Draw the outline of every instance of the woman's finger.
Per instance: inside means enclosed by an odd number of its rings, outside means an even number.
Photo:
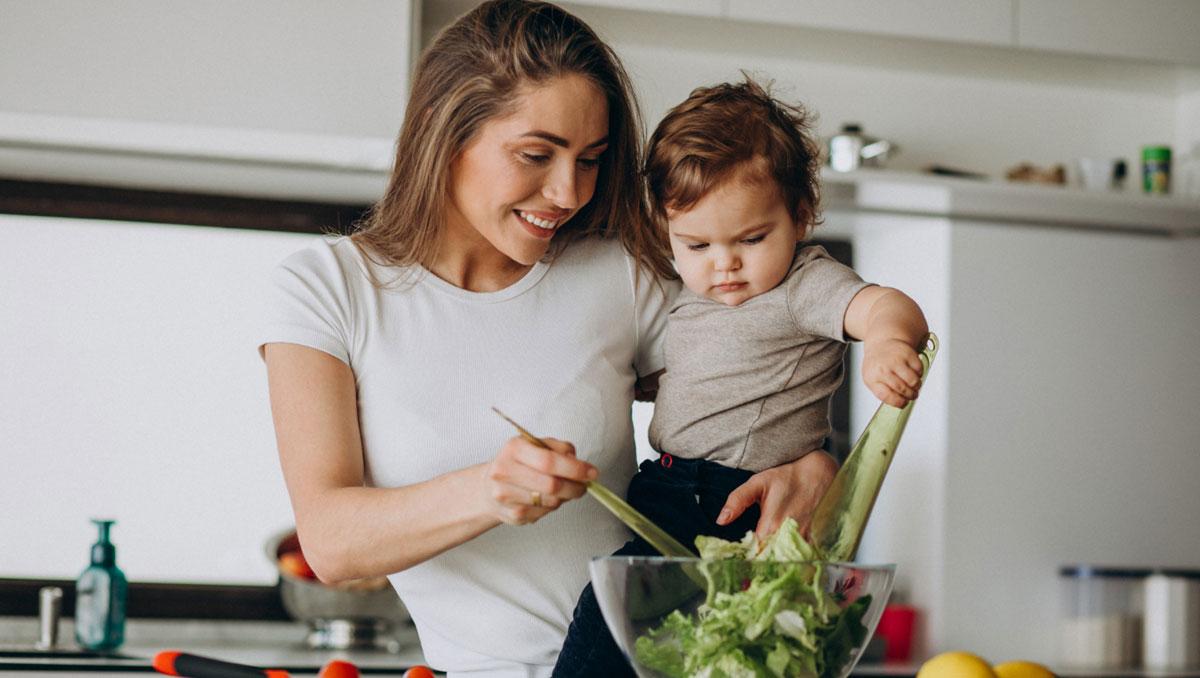
[[[571,444],[551,439],[545,441],[552,449],[542,448],[521,439],[516,439],[519,443],[514,448],[514,457],[517,462],[539,473],[583,484],[598,477],[598,470],[592,465],[576,458],[574,448]]]
[[[543,473],[532,467],[519,463],[514,463],[503,468],[503,476],[497,479],[521,488],[525,490],[527,494],[535,491],[540,493],[544,504],[548,498],[553,497],[563,500],[575,499],[586,492],[586,486],[582,483]]]
[[[746,510],[760,500],[764,487],[763,483],[752,477],[730,493],[716,521],[718,525],[728,525],[740,517]]]

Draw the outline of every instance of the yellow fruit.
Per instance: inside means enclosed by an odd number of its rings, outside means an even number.
[[[1055,678],[1054,674],[1044,666],[1033,662],[1025,661],[1009,661],[993,667],[997,678]]]
[[[998,678],[996,674],[987,662],[978,656],[967,652],[953,651],[940,654],[928,660],[922,665],[917,674],[917,678]]]

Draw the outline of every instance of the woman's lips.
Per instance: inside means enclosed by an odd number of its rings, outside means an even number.
[[[519,212],[514,211],[513,215],[516,220],[523,228],[526,232],[539,239],[547,240],[552,238],[556,232],[557,227],[548,229],[539,227],[531,223],[521,216]]]

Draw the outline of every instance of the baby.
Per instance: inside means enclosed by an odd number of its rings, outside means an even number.
[[[864,341],[863,381],[878,398],[900,408],[917,395],[922,368],[917,351],[928,330],[921,309],[901,291],[868,284],[817,246],[802,246],[819,219],[819,151],[804,109],[778,101],[751,79],[698,89],[666,115],[651,138],[646,171],[653,217],[666,234],[684,287],[669,313],[665,346],[665,370],[659,383],[649,441],[661,457],[643,462],[627,490],[630,503],[686,546],[700,534],[738,540],[749,530],[772,533],[787,514],[798,517],[804,526],[836,470],[836,462],[820,448],[830,431],[828,402],[842,380],[847,339]],[[554,676],[633,675],[607,631],[590,584],[581,596]],[[788,497],[769,494],[761,472],[790,474],[795,491]],[[640,537],[626,544],[617,555],[657,555]]]

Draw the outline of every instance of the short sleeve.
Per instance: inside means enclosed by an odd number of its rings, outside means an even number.
[[[313,348],[328,353],[349,365],[352,310],[350,295],[340,261],[329,243],[323,241],[289,256],[272,271],[263,308],[264,319],[260,336],[259,351],[261,357],[265,343],[293,343]]]
[[[639,377],[655,373],[665,368],[664,351],[665,331],[668,313],[681,287],[680,280],[665,280],[644,268],[639,268],[635,259],[626,255],[630,278],[634,292],[634,309],[637,332],[637,344],[635,356],[635,370]]]
[[[793,270],[786,282],[789,309],[800,332],[846,342],[844,331],[845,313],[853,297],[864,288],[868,286],[854,270],[837,261],[823,247],[811,246],[800,249]]]

